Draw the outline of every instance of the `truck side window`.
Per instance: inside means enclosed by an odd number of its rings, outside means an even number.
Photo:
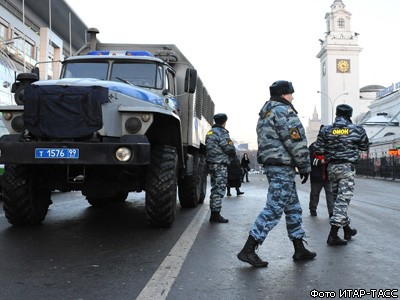
[[[156,88],[158,89],[162,89],[163,85],[163,68],[160,66],[157,67],[156,80]]]
[[[169,94],[175,95],[175,85],[174,74],[169,70],[167,70],[166,77],[166,84],[165,88],[171,93]]]

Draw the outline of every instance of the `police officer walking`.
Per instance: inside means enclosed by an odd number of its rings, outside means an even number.
[[[211,182],[210,207],[211,211],[210,222],[221,223],[228,223],[228,220],[222,217],[220,213],[222,206],[222,199],[225,194],[227,183],[227,167],[230,162],[230,156],[236,155],[236,150],[234,145],[229,136],[229,131],[225,129],[226,122],[228,118],[226,114],[220,113],[213,116],[215,123],[208,132],[206,138],[206,159],[210,176]]]
[[[260,112],[257,126],[258,146],[257,161],[263,165],[269,184],[267,199],[265,207],[260,213],[252,226],[246,243],[241,251],[237,256],[240,260],[248,263],[256,267],[266,267],[269,262],[261,260],[255,251],[258,246],[263,243],[269,232],[277,225],[284,212],[289,239],[293,241],[295,252],[292,259],[297,260],[313,259],[317,254],[305,248],[303,242],[305,232],[302,226],[302,209],[298,198],[295,181],[296,167],[298,168],[303,185],[307,180],[311,169],[308,147],[304,129],[292,103],[294,90],[291,81],[275,81],[270,87],[270,100],[265,103]]]
[[[319,133],[316,141],[314,145],[316,153],[325,155],[325,159],[327,163],[327,169],[329,178],[332,183],[332,188],[335,199],[333,211],[333,215],[330,219],[331,229],[326,242],[330,245],[346,245],[348,240],[358,232],[350,227],[350,219],[347,214],[349,204],[353,195],[354,187],[355,164],[359,161],[360,151],[364,151],[368,150],[369,142],[367,135],[363,127],[352,123],[351,118],[353,110],[351,106],[345,104],[337,105],[336,112],[336,117],[334,123],[323,127]],[[344,234],[344,240],[338,236],[338,229],[343,226]]]

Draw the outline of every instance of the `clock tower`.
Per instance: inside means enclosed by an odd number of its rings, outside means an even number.
[[[321,49],[317,55],[320,60],[321,68],[321,87],[318,92],[321,96],[321,123],[324,125],[331,124],[335,117],[336,105],[345,103],[353,107],[353,118],[366,110],[360,101],[359,86],[359,55],[362,49],[358,45],[358,33],[351,31],[351,13],[347,11],[342,0],[335,0],[331,6],[331,12],[325,14],[326,26],[325,39],[321,41]]]

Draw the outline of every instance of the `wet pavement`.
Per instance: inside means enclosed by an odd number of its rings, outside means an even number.
[[[326,298],[347,299],[355,298],[372,299],[378,296],[398,296],[400,272],[400,245],[398,237],[400,204],[400,182],[361,178],[356,178],[355,194],[349,208],[349,215],[358,233],[346,246],[340,247],[327,246],[326,239],[329,232],[328,214],[325,199],[322,192],[317,217],[311,217],[308,211],[309,181],[304,185],[298,184],[298,191],[303,210],[303,220],[309,249],[318,253],[314,260],[301,262],[292,261],[293,247],[287,236],[284,217],[259,248],[258,255],[269,262],[269,267],[258,269],[240,261],[235,257],[246,241],[250,227],[264,205],[268,185],[264,175],[250,175],[250,182],[241,184],[245,195],[228,197],[223,200],[222,215],[230,220],[228,224],[209,224],[208,199],[195,209],[181,209],[178,204],[176,221],[171,229],[156,229],[147,227],[145,220],[143,194],[131,193],[126,203],[111,206],[104,210],[91,208],[79,193],[54,193],[49,213],[42,225],[31,227],[13,227],[7,222],[4,213],[0,213],[0,299],[134,299],[148,287],[168,259],[175,263],[175,268],[164,267],[163,277],[158,279],[166,287],[156,299],[318,299]]]

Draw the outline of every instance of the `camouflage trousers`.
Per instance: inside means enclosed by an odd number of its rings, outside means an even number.
[[[333,215],[330,219],[330,224],[337,226],[345,226],[350,224],[350,219],[347,214],[349,204],[351,199],[353,195],[354,187],[354,166],[350,163],[346,163],[342,164],[329,164],[327,169],[329,178],[332,183],[332,189],[335,199],[333,211]]]
[[[283,213],[285,213],[286,225],[287,230],[290,240],[301,239],[306,235],[302,226],[302,210],[297,193],[295,179],[295,171],[293,167],[277,166],[266,166],[265,171],[269,184],[267,199],[265,207],[260,213],[252,227],[249,233],[254,238],[261,244],[266,238],[268,234],[278,223],[281,218]]]
[[[209,173],[211,178],[211,186],[210,203],[210,207],[211,211],[221,212],[222,200],[225,194],[227,182],[227,166],[222,164],[208,164]]]

